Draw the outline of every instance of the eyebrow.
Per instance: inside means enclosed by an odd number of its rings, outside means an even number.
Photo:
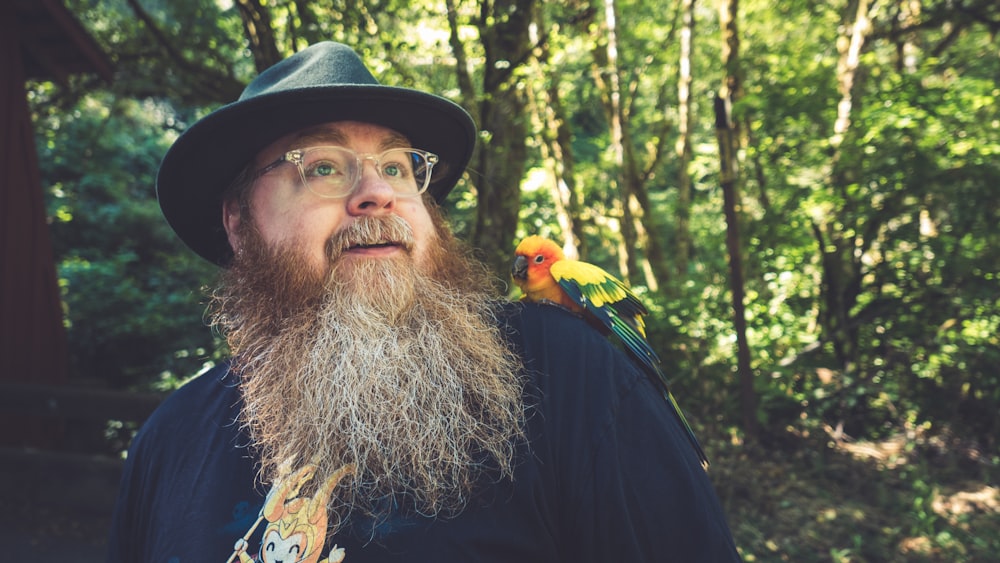
[[[292,148],[299,148],[317,145],[330,144],[344,145],[347,141],[347,136],[338,129],[320,128],[313,128],[304,130],[290,141]],[[392,148],[407,148],[411,147],[409,140],[404,136],[395,132],[390,132],[379,144],[380,150],[386,150]]]

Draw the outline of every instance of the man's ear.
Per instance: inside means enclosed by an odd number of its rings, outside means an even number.
[[[229,243],[235,255],[239,252],[240,244],[240,239],[238,233],[242,218],[242,212],[240,202],[236,199],[231,198],[223,201],[222,212],[223,215],[222,219]]]

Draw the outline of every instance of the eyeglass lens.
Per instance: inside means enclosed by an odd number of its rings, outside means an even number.
[[[424,191],[430,182],[435,156],[422,151],[402,148],[388,150],[379,155],[359,155],[353,151],[344,147],[328,146],[330,147],[314,147],[302,150],[301,160],[298,164],[303,180],[311,191],[319,195],[329,197],[343,196],[353,190],[360,180],[363,170],[363,163],[368,160],[372,161],[381,179],[397,193],[403,195],[415,195]]]

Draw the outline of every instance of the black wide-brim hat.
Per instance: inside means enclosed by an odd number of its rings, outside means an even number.
[[[393,130],[407,137],[413,147],[437,153],[445,169],[443,175],[429,186],[428,193],[440,203],[457,183],[471,157],[476,137],[476,126],[469,114],[457,104],[443,97],[416,90],[382,85],[373,77],[360,58],[350,47],[338,43],[325,42],[312,45],[264,71],[247,86],[238,101],[222,107],[198,121],[183,133],[169,149],[160,166],[156,183],[157,196],[164,216],[177,234],[190,248],[209,261],[225,266],[233,256],[222,222],[222,194],[257,153],[280,137],[309,126],[345,120],[373,123]]]

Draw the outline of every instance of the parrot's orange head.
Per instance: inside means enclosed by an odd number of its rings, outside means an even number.
[[[535,235],[526,238],[516,247],[514,260],[511,271],[512,278],[517,286],[527,294],[536,291],[542,287],[555,283],[551,276],[549,271],[553,263],[564,259],[563,250],[551,240]]]

